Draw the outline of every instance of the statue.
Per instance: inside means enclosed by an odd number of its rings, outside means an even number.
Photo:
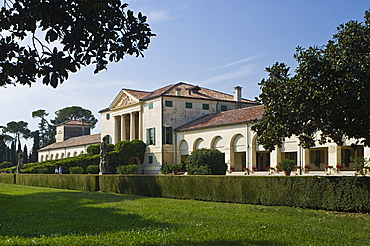
[[[108,162],[107,145],[106,143],[107,137],[103,137],[102,141],[100,145],[100,161],[99,168],[100,170],[99,175],[105,174],[109,173],[108,168]]]
[[[23,157],[22,152],[19,152],[18,155],[17,171],[18,174],[22,173],[21,172],[22,167],[23,169]]]

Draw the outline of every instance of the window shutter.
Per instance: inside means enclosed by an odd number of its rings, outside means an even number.
[[[169,127],[169,144],[173,144],[173,138],[172,140],[173,137],[173,133],[172,135],[173,128],[171,127]]]
[[[153,145],[157,144],[156,143],[156,133],[155,129],[156,131],[155,127],[151,128],[153,129]]]
[[[166,144],[166,127],[164,126],[162,126],[162,145]]]
[[[149,145],[149,130],[147,127],[146,132],[146,145]]]

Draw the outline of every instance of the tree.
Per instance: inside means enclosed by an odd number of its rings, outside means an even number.
[[[333,141],[339,145],[343,144],[343,137],[356,139],[366,146],[370,146],[370,109],[369,105],[370,99],[370,11],[365,11],[365,22],[350,21],[339,26],[332,39],[325,45],[321,47],[313,46],[306,48],[298,47],[294,56],[298,63],[294,76],[289,74],[289,67],[282,63],[277,63],[266,69],[269,74],[267,79],[263,79],[260,84],[262,91],[258,99],[265,106],[263,119],[255,123],[252,128],[259,136],[258,142],[271,151],[277,146],[281,146],[283,139],[295,135],[299,137],[300,143],[305,148],[314,146],[316,137],[322,143]]]
[[[50,121],[55,125],[62,123],[69,120],[84,120],[85,123],[88,123],[92,125],[92,127],[96,127],[95,126],[98,121],[94,116],[90,110],[77,106],[70,106],[72,107],[68,107],[58,110],[55,112],[56,116],[54,120]]]
[[[37,138],[41,141],[41,147],[44,147],[50,144],[55,142],[55,126],[47,121],[46,118],[49,114],[44,109],[40,109],[32,112],[32,117],[35,118],[40,118],[38,137],[41,135],[41,139]]]
[[[28,139],[30,136],[30,132],[31,132],[28,128],[28,123],[23,121],[16,122],[14,121],[10,121],[12,122],[8,122],[6,126],[2,128],[3,133],[9,133],[14,135],[14,142],[19,144],[20,146],[20,139],[23,138]]]
[[[40,78],[44,84],[56,87],[68,78],[70,73],[76,72],[83,66],[95,64],[94,74],[107,68],[108,62],[118,62],[126,55],[144,56],[142,52],[148,48],[151,37],[155,36],[146,22],[147,18],[139,12],[137,18],[131,10],[124,11],[129,4],[121,4],[120,0],[91,1],[83,0],[43,1],[31,0],[4,0],[4,5],[0,11],[0,86],[17,83],[30,86]],[[32,44],[23,47],[23,43],[28,36]],[[43,39],[36,36],[41,33],[45,34]]]
[[[37,131],[32,132],[33,141],[33,145],[31,150],[29,162],[31,163],[38,162],[38,153],[37,151],[40,147],[40,142],[39,131],[35,130]]]

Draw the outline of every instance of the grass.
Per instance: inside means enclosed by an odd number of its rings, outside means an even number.
[[[0,245],[146,245],[294,245],[368,245],[370,238],[370,216],[366,214],[357,214],[310,210],[297,208],[256,206],[241,204],[233,204],[144,197],[138,196],[106,193],[74,191],[6,184],[0,184]]]

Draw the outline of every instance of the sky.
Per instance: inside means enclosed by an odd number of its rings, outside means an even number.
[[[283,62],[290,66],[292,74],[297,64],[293,57],[297,46],[307,47],[315,45],[325,45],[335,32],[338,26],[350,20],[363,21],[364,12],[370,8],[369,0],[219,0],[130,0],[128,8],[136,13],[141,12],[148,17],[148,22],[152,30],[157,36],[152,38],[149,48],[144,54],[144,58],[127,57],[118,63],[109,64],[108,69],[94,76],[93,67],[86,67],[69,77],[69,79],[55,89],[44,85],[40,81],[30,87],[18,85],[0,89],[0,126],[4,126],[7,122],[24,120],[29,123],[30,130],[37,130],[39,120],[31,117],[32,110],[45,109],[49,114],[49,119],[54,119],[56,110],[71,106],[79,106],[91,110],[96,118],[100,119],[99,110],[108,107],[122,88],[150,91],[179,82],[185,82],[233,95],[234,86],[243,86],[242,98],[255,99],[260,93],[259,82],[268,76],[264,69],[271,66],[276,62]],[[100,133],[99,122],[92,133]]]

